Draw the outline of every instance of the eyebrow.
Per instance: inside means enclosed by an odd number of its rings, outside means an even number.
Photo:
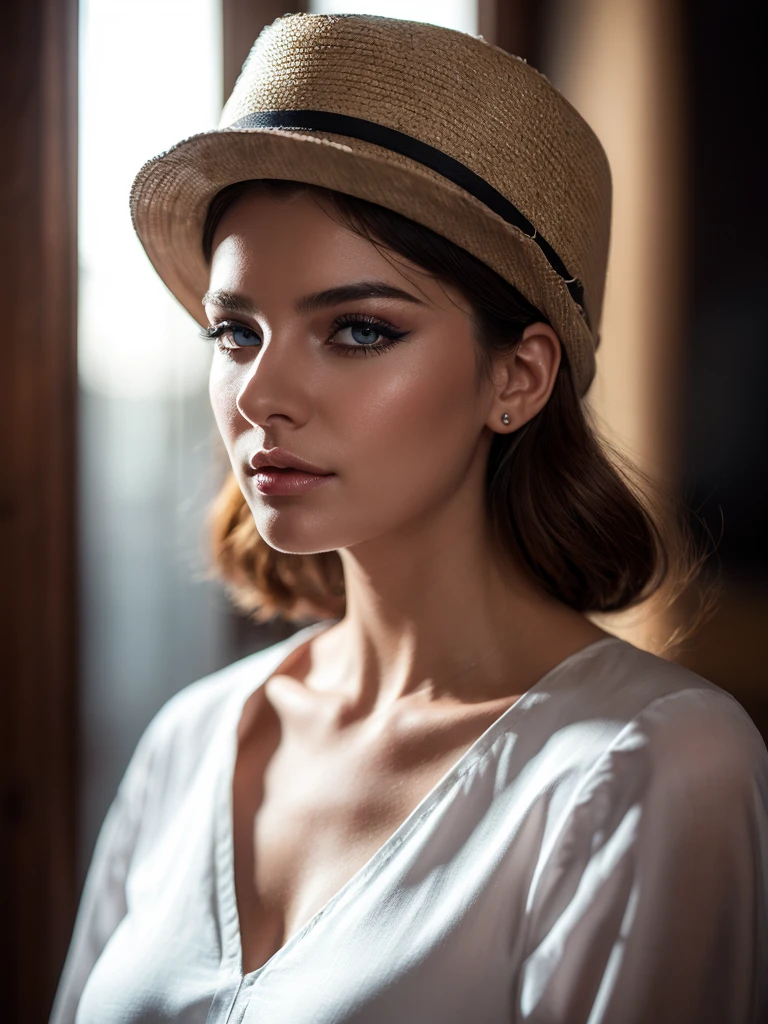
[[[368,298],[394,298],[420,305],[426,305],[421,300],[401,289],[381,281],[361,281],[328,289],[305,296],[298,300],[295,305],[296,312],[304,313],[339,304],[346,301]],[[203,306],[214,305],[232,312],[243,312],[256,317],[261,312],[245,297],[226,290],[208,291],[202,299]]]

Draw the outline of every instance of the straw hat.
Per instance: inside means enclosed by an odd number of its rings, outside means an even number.
[[[133,183],[130,200],[134,227],[158,275],[198,322],[207,323],[201,303],[210,274],[200,246],[209,201],[225,186],[249,178],[291,179],[332,188],[385,206],[432,229],[480,259],[513,285],[547,317],[566,348],[581,396],[592,381],[604,289],[610,227],[611,181],[607,157],[590,127],[547,79],[523,60],[466,33],[426,24],[375,16],[290,14],[277,19],[256,40],[216,129],[190,137],[144,165]]]

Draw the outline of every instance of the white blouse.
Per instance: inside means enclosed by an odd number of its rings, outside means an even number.
[[[559,663],[488,727],[374,855],[313,918],[259,969],[243,975],[233,869],[232,788],[237,726],[245,701],[301,642],[333,623],[320,622],[185,688],[162,707],[141,738],[99,834],[50,1024],[136,1024],[141,1021],[199,1024],[614,1024],[764,1024],[768,1019],[768,750],[740,703],[710,681],[618,638],[603,638]]]

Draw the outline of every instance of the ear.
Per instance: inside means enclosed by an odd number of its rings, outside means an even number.
[[[550,326],[542,322],[536,322],[526,327],[517,348],[509,354],[495,356],[493,376],[495,388],[486,424],[492,431],[499,433],[510,433],[522,426],[540,411],[550,397],[561,361],[561,344],[557,334]],[[510,419],[508,424],[503,423],[501,417],[505,412]]]

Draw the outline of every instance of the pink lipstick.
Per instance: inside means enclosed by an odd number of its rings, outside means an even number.
[[[258,469],[255,474],[256,487],[260,493],[272,496],[289,496],[303,493],[316,487],[333,478],[336,474],[315,474],[293,469],[280,469],[273,467],[264,467]]]

